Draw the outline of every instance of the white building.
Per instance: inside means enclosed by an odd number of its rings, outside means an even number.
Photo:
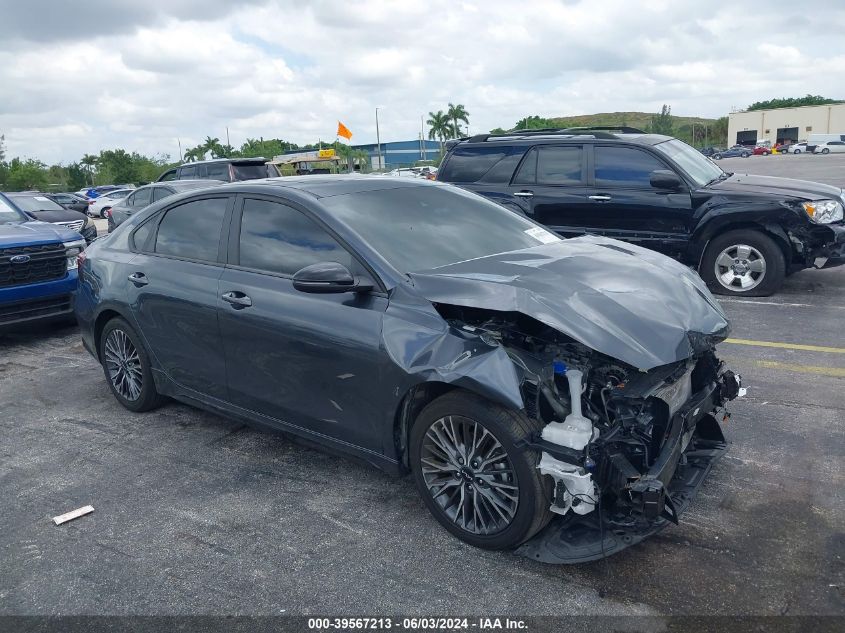
[[[810,134],[845,134],[845,103],[839,104],[738,112],[729,113],[728,136],[728,145],[738,144],[753,145],[758,141],[768,140],[773,144],[786,141],[792,142],[806,140]]]

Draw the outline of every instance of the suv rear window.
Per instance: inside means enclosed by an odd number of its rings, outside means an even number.
[[[493,146],[486,147],[480,146],[459,147],[453,150],[445,164],[438,173],[438,180],[447,182],[464,183],[475,182],[483,178],[487,182],[509,182],[519,157],[523,152],[525,148],[515,147]],[[504,163],[501,170],[495,169],[500,162]]]
[[[207,165],[206,178],[227,181],[230,179],[229,170],[229,163],[211,163]]]

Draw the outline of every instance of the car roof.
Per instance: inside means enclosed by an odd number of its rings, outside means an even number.
[[[499,134],[482,134],[463,138],[458,141],[447,142],[447,146],[457,145],[461,146],[472,145],[524,145],[572,143],[603,143],[617,141],[624,141],[642,145],[655,145],[675,138],[667,135],[649,133],[633,128],[599,128],[577,128],[559,129],[521,130]]]
[[[247,191],[255,193],[270,192],[283,193],[289,190],[294,190],[319,198],[371,191],[423,186],[443,187],[448,185],[434,181],[398,177],[349,174],[326,174],[324,175],[287,176],[243,181],[225,184],[220,189],[229,190]]]
[[[248,158],[218,158],[184,163],[176,168],[183,167],[188,167],[198,165],[220,163],[241,163],[264,164],[268,161],[263,157],[252,157]]]
[[[155,186],[171,188],[176,191],[189,190],[205,187],[209,187],[225,183],[226,181],[211,179],[184,179],[182,180],[156,181],[138,188],[143,189]]]

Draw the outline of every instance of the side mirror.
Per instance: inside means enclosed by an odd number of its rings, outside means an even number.
[[[650,183],[652,187],[659,189],[663,189],[676,191],[681,189],[683,184],[678,175],[669,170],[656,170],[651,172],[650,177]]]
[[[25,210],[25,215],[29,217],[32,220],[38,221],[38,217],[33,213],[26,211]]]
[[[373,289],[372,285],[359,282],[345,266],[336,262],[321,262],[304,267],[293,275],[293,287],[300,291],[310,293],[332,293],[361,292]]]

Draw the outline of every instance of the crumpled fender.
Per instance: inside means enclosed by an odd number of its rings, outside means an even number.
[[[408,375],[408,385],[431,381],[447,383],[470,390],[510,408],[523,409],[524,405],[520,390],[520,378],[514,364],[503,347],[487,345],[477,334],[457,330],[446,323],[428,301],[416,301],[399,286],[395,291],[404,294],[401,302],[391,302],[384,316],[382,331],[382,343],[391,360]],[[403,313],[413,310],[414,316]]]

